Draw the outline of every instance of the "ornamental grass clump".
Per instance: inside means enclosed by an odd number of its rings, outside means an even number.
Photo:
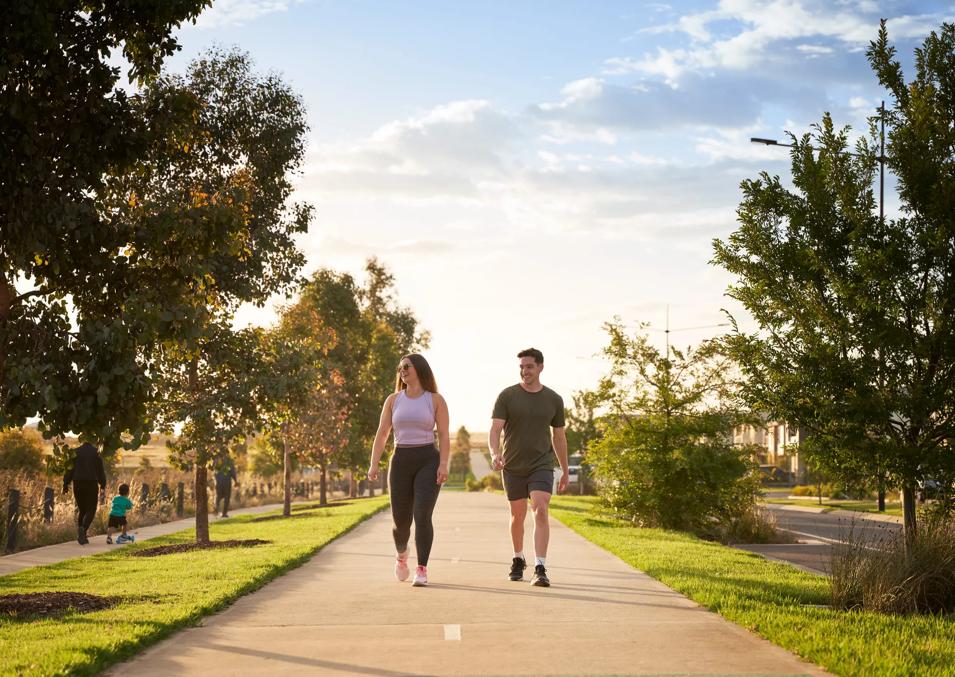
[[[887,532],[879,538],[866,538],[852,526],[842,538],[843,544],[834,548],[831,560],[831,595],[833,607],[848,610],[854,609],[894,614],[930,614],[955,612],[955,521],[943,519],[926,520],[908,546],[902,532]]]

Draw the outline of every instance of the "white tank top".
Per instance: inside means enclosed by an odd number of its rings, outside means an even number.
[[[400,390],[397,395],[392,406],[392,423],[396,446],[422,446],[434,443],[435,414],[432,393],[427,391],[417,398],[407,397],[405,390]]]

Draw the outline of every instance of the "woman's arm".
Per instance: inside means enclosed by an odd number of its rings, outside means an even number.
[[[437,474],[437,480],[438,484],[442,484],[448,479],[449,469],[450,442],[449,427],[449,412],[447,404],[442,395],[436,393],[434,395],[435,405],[435,416],[438,435],[440,459]]]
[[[379,464],[384,451],[385,446],[392,427],[392,404],[395,397],[394,393],[386,398],[380,417],[379,425],[373,445],[368,475],[369,480],[376,481],[378,477]]]

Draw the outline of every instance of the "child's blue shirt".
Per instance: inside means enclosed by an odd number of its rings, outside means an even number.
[[[110,516],[123,517],[125,516],[127,511],[133,507],[133,504],[129,498],[121,495],[117,495],[112,500],[112,504],[110,514]]]

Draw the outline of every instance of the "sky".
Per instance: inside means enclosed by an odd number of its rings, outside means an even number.
[[[372,2],[368,0],[218,0],[199,19],[176,33],[183,49],[167,63],[176,72],[211,46],[238,47],[249,53],[259,71],[276,71],[304,98],[310,126],[307,160],[294,197],[316,206],[316,217],[300,244],[307,257],[306,273],[325,267],[360,275],[366,258],[376,256],[395,274],[398,298],[433,336],[426,354],[449,405],[452,426],[486,431],[496,393],[518,381],[516,352],[533,345],[546,355],[542,381],[570,402],[573,392],[594,387],[608,365],[598,356],[607,340],[601,325],[615,317],[634,327],[645,321],[661,349],[668,316],[673,343],[685,347],[724,331],[725,310],[749,327],[745,311],[725,295],[731,276],[711,265],[712,241],[733,232],[741,182],[764,170],[789,180],[787,151],[751,143],[750,136],[784,139],[787,131],[802,135],[828,111],[837,123],[861,132],[885,95],[866,61],[865,49],[876,36],[880,17],[889,19],[889,35],[910,78],[913,49],[944,21],[955,21],[955,2],[844,0],[727,0],[720,2]],[[274,321],[274,306],[241,309],[238,322],[266,325]],[[897,205],[889,176],[886,205],[890,217]]]

